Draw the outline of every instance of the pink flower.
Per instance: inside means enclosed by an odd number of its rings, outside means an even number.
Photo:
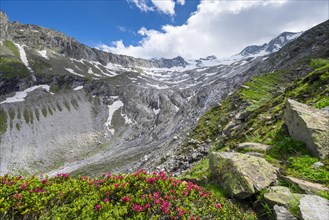
[[[146,182],[150,184],[154,183],[156,180],[156,178],[146,178]]]
[[[105,193],[108,197],[109,193],[107,190]]]
[[[182,193],[183,196],[186,196],[188,193],[184,190]]]
[[[108,197],[107,199],[106,197],[104,200],[105,203],[108,203],[109,201]]]
[[[143,207],[139,205],[135,204],[132,205],[134,211],[139,212],[143,210]]]
[[[128,196],[124,196],[122,199],[123,202],[128,202],[132,199]]]
[[[161,209],[163,212],[167,212],[165,211],[170,208],[168,207],[170,206],[168,202],[164,201],[162,203]]]
[[[159,196],[159,192],[156,192],[152,195],[154,195],[154,198],[158,198]]]
[[[149,203],[145,205],[144,208],[145,209],[147,209],[151,207],[151,205]]]
[[[221,204],[217,203],[216,205],[215,203],[215,207],[218,209],[222,208],[221,207]]]
[[[119,188],[120,185],[117,183],[114,184],[115,188]]]
[[[20,186],[20,190],[23,190],[28,186],[29,182],[27,182],[25,183]]]
[[[44,179],[43,181],[42,179],[42,184],[46,184],[48,181],[48,179]]]
[[[185,211],[184,209],[180,209],[179,213],[179,217],[182,217],[184,215]]]
[[[95,206],[95,210],[97,211],[102,207],[100,206],[102,205],[98,204],[96,205]]]
[[[156,204],[160,203],[160,199],[157,199],[153,202]]]

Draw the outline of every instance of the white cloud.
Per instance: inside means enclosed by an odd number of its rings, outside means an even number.
[[[299,31],[306,30],[328,18],[328,13],[329,5],[328,1],[271,1],[267,0],[251,1],[232,1],[210,0],[202,0],[195,11],[189,18],[186,23],[180,26],[165,25],[159,30],[150,30],[144,27],[140,28],[138,32],[143,38],[138,46],[125,46],[122,41],[118,41],[112,46],[107,46],[107,51],[139,57],[147,58],[156,57],[174,57],[178,55],[188,58],[197,58],[212,55],[219,57],[226,57],[238,53],[246,46],[252,44],[260,44],[268,41],[272,38],[284,31]]]
[[[148,0],[128,0],[128,2],[134,3],[141,11],[145,12],[149,11],[153,11],[154,9],[152,7],[148,6],[147,1]]]
[[[175,13],[175,2],[172,0],[151,0],[152,2],[159,11],[169,15],[174,15]]]
[[[178,4],[183,5],[185,4],[185,0],[141,0],[127,0],[127,1],[136,5],[140,10],[144,12],[157,10],[158,11],[165,14],[172,16],[175,15],[175,5]]]

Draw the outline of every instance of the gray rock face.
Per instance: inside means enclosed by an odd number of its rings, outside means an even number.
[[[284,121],[288,128],[290,135],[294,138],[301,141],[305,142],[307,146],[314,155],[319,157],[323,159],[329,156],[329,115],[322,111],[313,108],[304,104],[288,99],[284,116]]]
[[[273,208],[275,215],[276,220],[297,220],[297,218],[292,215],[289,211],[289,210],[282,206],[275,205]]]
[[[226,152],[211,152],[210,157],[209,163],[211,170],[212,174],[216,179],[218,183],[224,188],[231,197],[236,197],[242,199],[248,197],[271,184],[275,181],[277,177],[275,168],[265,160],[262,158],[246,155],[240,153]]]
[[[6,38],[6,35],[8,27],[8,19],[7,15],[0,10],[0,39],[2,39]]]
[[[329,218],[329,201],[321,197],[314,195],[306,195],[305,197],[300,200],[299,208],[303,220],[328,220]]]
[[[42,91],[35,91],[22,102],[0,104],[0,111],[7,115],[7,123],[8,127],[4,133],[0,135],[1,140],[0,151],[0,175],[7,173],[35,173],[44,172],[54,168],[59,165],[64,165],[64,163],[72,162],[85,157],[85,155],[92,154],[99,151],[99,142],[105,142],[104,133],[106,130],[104,123],[107,117],[107,107],[97,98],[93,98],[89,96],[83,91],[73,91],[69,93],[52,95]]]

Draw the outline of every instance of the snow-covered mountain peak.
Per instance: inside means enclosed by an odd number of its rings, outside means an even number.
[[[273,39],[268,43],[266,43],[262,45],[254,45],[248,46],[241,51],[238,55],[240,55],[243,57],[249,57],[262,56],[267,55],[271,53],[276,52],[280,49],[286,44],[291,41],[294,40],[300,36],[303,32],[294,33],[292,32],[284,32],[280,34],[280,35]]]

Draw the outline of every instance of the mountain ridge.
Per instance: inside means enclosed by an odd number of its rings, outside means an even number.
[[[27,172],[48,172],[52,175],[61,172],[86,173],[96,175],[106,170],[123,171],[136,170],[142,167],[154,169],[163,163],[163,156],[168,155],[164,159],[172,162],[160,169],[172,170],[176,162],[185,164],[180,168],[189,169],[189,161],[177,159],[175,153],[184,141],[184,137],[195,125],[197,120],[211,107],[217,106],[219,101],[237,89],[241,84],[255,75],[275,70],[286,64],[287,52],[292,62],[297,57],[317,56],[321,53],[328,53],[323,48],[328,42],[324,39],[328,21],[306,32],[300,38],[285,45],[281,50],[266,57],[257,57],[231,61],[227,64],[220,62],[215,65],[187,68],[159,68],[159,61],[147,61],[130,57],[110,54],[82,46],[75,41],[61,42],[62,37],[47,36],[47,31],[31,29],[29,25],[13,24],[1,25],[1,29],[7,27],[6,36],[1,42],[0,90],[5,91],[1,96],[1,140],[0,149],[7,154],[0,154],[4,158],[14,158],[9,161],[1,158],[0,171],[18,170],[24,167]],[[51,162],[34,152],[29,155],[26,160],[17,160],[7,149],[17,150],[17,144],[22,142],[26,136],[38,141],[25,146],[27,152],[34,148],[41,147],[51,152],[54,144],[63,139],[57,146],[64,155],[70,155],[69,160],[59,157]],[[91,127],[92,123],[86,124],[84,130],[75,129],[79,124],[64,114],[76,114],[76,111],[91,115],[96,114],[102,115],[95,130]],[[49,86],[49,92],[38,89],[28,93],[25,101],[18,103],[6,102],[7,98],[17,97],[23,91],[37,85]],[[83,132],[92,130],[96,133],[88,141],[78,142],[65,136],[70,131],[72,136],[78,136]],[[68,123],[71,127],[61,130],[48,144],[47,133],[53,129],[60,130],[60,123]],[[40,45],[54,45],[55,50],[35,47],[40,40],[43,35],[46,40]],[[40,101],[38,105],[29,104],[29,99],[37,96]],[[203,145],[196,150],[205,156],[208,149]],[[185,65],[183,58],[179,57],[173,60],[180,65]],[[99,110],[89,107],[93,103],[99,103]],[[215,57],[209,57],[202,62],[213,61]],[[314,35],[318,36],[315,41],[307,40]],[[48,164],[44,169],[34,164]],[[147,67],[135,66],[140,62]],[[58,52],[65,48],[64,55]],[[91,152],[85,149],[99,149]],[[77,92],[80,98],[74,98]],[[55,126],[53,121],[60,121]],[[325,33],[320,36],[317,32]],[[71,152],[72,147],[77,151]],[[161,62],[166,63],[164,58]],[[325,41],[323,45],[318,44]],[[176,170],[178,174],[182,171]],[[288,53],[285,48],[289,48]]]

